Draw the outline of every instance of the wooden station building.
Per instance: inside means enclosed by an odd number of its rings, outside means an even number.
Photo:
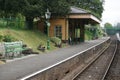
[[[50,18],[50,22],[51,26],[50,24],[49,36],[52,37],[58,37],[62,39],[62,41],[66,42],[67,41],[68,41],[71,37],[72,41],[77,42],[84,42],[85,38],[85,25],[88,24],[95,24],[93,25],[101,23],[100,22],[100,20],[89,12],[83,9],[76,7],[72,7],[69,9],[71,9],[70,13],[67,15],[65,16],[67,17],[57,17],[53,18],[55,17]],[[38,27],[42,32],[45,31],[44,23],[43,25],[42,23],[44,22],[39,21],[38,26]]]

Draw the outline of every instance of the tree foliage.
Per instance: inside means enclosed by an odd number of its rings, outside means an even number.
[[[84,9],[88,10],[96,16],[100,18],[101,18],[103,10],[105,10],[103,8],[104,0],[66,0],[67,2],[73,6],[74,6],[74,5]]]
[[[67,14],[68,14],[69,10],[70,12],[70,7],[69,3],[68,3],[64,0],[48,0],[47,3],[48,8],[50,9],[53,14],[57,16],[61,16],[62,15],[63,16]]]
[[[26,0],[26,5],[24,9],[23,7],[23,12],[21,13],[25,16],[26,20],[26,25],[28,29],[33,29],[33,19],[36,17],[42,16],[43,12],[43,7],[44,9],[42,2],[43,4],[43,0]]]
[[[106,24],[105,22],[104,28],[113,28],[112,24],[107,22]]]
[[[54,14],[54,12],[57,16],[62,15],[66,15],[69,11],[70,7],[69,9],[69,4],[64,0],[51,0],[53,1],[49,0],[0,0],[0,10],[1,14],[5,14],[3,15],[7,17],[14,16],[16,16],[17,13],[20,13],[25,16],[26,20],[26,24],[27,28],[32,29],[33,27],[33,20],[35,17],[39,17],[44,16],[47,9],[48,7],[52,14]]]
[[[104,0],[0,0],[0,15],[4,15],[6,17],[12,16],[16,16],[16,14],[20,13],[25,16],[27,25],[29,29],[32,29],[33,27],[33,20],[35,17],[39,17],[44,16],[47,9],[48,8],[52,14],[56,15],[57,16],[63,16],[69,13],[70,9],[70,6],[76,6],[81,8],[86,9],[90,11],[98,17],[100,18],[103,11],[103,6],[102,6],[104,2]]]
[[[13,16],[14,16],[18,13],[24,12],[23,11],[24,7],[25,9],[26,4],[26,0],[0,0],[0,10],[2,15],[6,17]]]

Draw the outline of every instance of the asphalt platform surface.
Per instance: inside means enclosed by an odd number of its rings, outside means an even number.
[[[70,57],[74,55],[79,53],[80,52],[85,50],[91,47],[101,43],[102,42],[108,39],[108,37],[106,37],[99,39],[90,41],[86,41],[83,43],[82,43],[75,45],[70,46],[63,48],[58,49],[48,53],[42,54],[41,54],[34,56],[29,57],[18,60],[17,60],[10,62],[9,62],[5,64],[0,65],[0,80],[17,80],[29,75],[38,71],[42,70],[55,64],[61,62],[59,61],[65,60],[65,59]]]

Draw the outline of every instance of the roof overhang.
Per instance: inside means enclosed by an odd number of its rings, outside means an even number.
[[[100,19],[99,19],[93,15],[88,11],[84,9],[79,8],[74,6],[71,6],[71,10],[68,16],[68,18],[69,18],[73,19],[71,18],[76,19],[87,19],[91,21],[89,22],[97,23],[99,23],[97,24],[101,23]]]
[[[72,14],[74,13],[68,15],[69,20],[70,19],[85,19],[92,20],[92,22],[100,24],[102,22],[100,20],[91,14],[89,13],[76,14]]]
[[[58,17],[54,16],[50,17],[54,19],[55,18],[62,18],[75,19],[81,19],[81,20],[83,19],[87,20],[91,25],[91,23],[96,24],[100,24],[101,22],[101,20],[95,16],[90,13],[90,12],[80,8],[72,6],[71,9],[71,10],[68,15],[64,16],[56,16]]]

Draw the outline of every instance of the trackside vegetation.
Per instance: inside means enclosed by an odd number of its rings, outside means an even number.
[[[8,42],[17,41],[21,41],[25,44],[30,48],[32,48],[34,51],[41,52],[37,50],[37,47],[42,43],[45,47],[47,45],[46,41],[47,43],[47,36],[39,31],[37,30],[30,30],[16,29],[1,28],[0,29],[0,42]],[[55,49],[57,48],[53,45],[55,44],[51,42],[50,44],[51,48],[50,51]]]

